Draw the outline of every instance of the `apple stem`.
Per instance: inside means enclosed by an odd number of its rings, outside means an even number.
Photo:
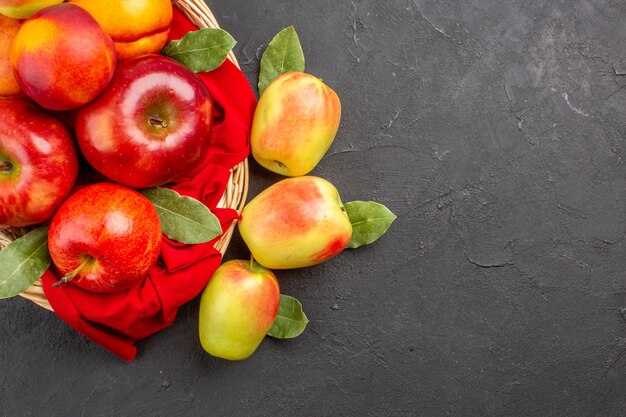
[[[149,123],[154,126],[159,126],[165,128],[169,127],[168,126],[168,122],[165,120],[160,119],[159,117],[151,116],[149,119]]]
[[[251,253],[250,259],[249,270],[252,271],[253,269],[254,262],[254,258],[252,254]]]
[[[54,284],[53,283],[53,288],[56,288],[64,284],[69,282],[73,279],[86,268],[94,262],[94,258],[90,256],[86,256],[78,267],[72,271],[68,273],[62,278]]]
[[[12,164],[8,161],[0,161],[0,171],[8,171],[10,172],[13,168],[13,164]]]

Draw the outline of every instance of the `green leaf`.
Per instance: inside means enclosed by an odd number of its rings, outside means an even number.
[[[234,46],[236,42],[228,32],[218,28],[203,28],[198,30],[186,33],[181,39],[171,41],[161,52],[162,55],[175,59],[190,69],[195,72],[208,72],[220,66],[225,60],[229,52]]]
[[[50,265],[51,261],[48,250],[47,241],[48,227],[43,227],[35,230],[10,243],[0,253],[0,299],[14,297],[30,287],[36,281],[40,278]]]
[[[260,66],[259,82],[258,83],[259,95],[262,95],[267,86],[277,77],[286,72],[304,72],[305,68],[305,60],[303,51],[297,34],[293,26],[289,26],[281,31],[275,36],[266,49],[261,59]]]
[[[182,196],[173,190],[159,187],[141,190],[141,193],[149,199],[156,208],[161,225],[162,231],[167,237],[175,241],[187,244],[195,244],[207,242],[222,234],[220,222],[214,214],[203,204],[197,200],[186,196]]]
[[[280,303],[277,316],[272,326],[267,334],[272,337],[282,339],[294,338],[300,335],[304,330],[308,323],[308,319],[302,309],[302,304],[295,298],[281,293],[280,298]]]
[[[372,243],[384,235],[390,226],[397,217],[386,207],[380,203],[374,202],[355,201],[346,203],[344,205],[353,228],[352,236],[347,248],[355,248]]]

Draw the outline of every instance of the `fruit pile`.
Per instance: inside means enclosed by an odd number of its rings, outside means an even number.
[[[53,286],[76,286],[93,293],[117,293],[140,285],[159,258],[163,234],[170,240],[189,245],[210,242],[222,233],[219,220],[199,201],[179,195],[168,186],[195,175],[208,154],[214,121],[214,104],[211,92],[196,74],[218,68],[235,42],[225,31],[204,29],[190,33],[166,45],[173,14],[170,0],[119,0],[104,2],[97,0],[0,0],[0,225],[0,229],[28,228],[33,231],[9,244],[0,254],[0,298],[15,296],[39,279],[51,264],[62,277]],[[253,158],[262,166],[286,177],[262,192],[247,204],[240,215],[239,232],[252,253],[252,259],[225,262],[209,277],[201,299],[199,327],[201,346],[212,355],[233,360],[250,357],[266,335],[287,339],[301,334],[308,322],[297,299],[280,293],[279,282],[271,269],[303,268],[328,260],[347,248],[371,243],[383,235],[396,217],[378,202],[342,203],[336,188],[323,178],[306,175],[314,169],[332,144],[340,124],[341,104],[337,94],[319,79],[304,72],[304,55],[293,27],[281,31],[268,46],[262,58],[259,79],[260,97],[249,136]]]
[[[207,153],[213,121],[213,103],[210,92],[196,74],[177,61],[158,54],[165,45],[173,14],[171,2],[167,0],[135,1],[133,7],[123,0],[107,3],[91,0],[72,0],[68,2],[14,1],[0,1],[0,11],[10,30],[3,31],[2,65],[4,69],[0,109],[5,116],[0,121],[0,178],[0,228],[32,226],[51,220],[48,245],[54,265],[64,276],[61,282],[71,281],[85,289],[101,292],[113,292],[131,287],[143,279],[158,257],[161,241],[161,227],[155,209],[147,198],[133,190],[164,185],[193,172]],[[91,184],[69,197],[78,179],[80,157],[88,162],[86,171],[105,184]],[[28,18],[22,22],[10,17]],[[134,22],[131,27],[120,21]]]

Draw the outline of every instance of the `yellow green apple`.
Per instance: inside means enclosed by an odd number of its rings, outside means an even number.
[[[44,8],[56,4],[61,3],[65,0],[0,0],[0,14],[16,19],[25,19],[31,16],[31,15]]]
[[[205,351],[214,356],[230,360],[239,360],[246,359],[257,349],[275,320],[280,302],[280,291],[278,281],[272,272],[254,262],[239,260],[231,260],[224,263],[215,271],[201,297],[199,316],[199,336],[201,344]]]
[[[285,269],[305,267],[325,261],[340,253],[351,242],[352,226],[336,188],[325,179],[312,176],[302,176],[282,180],[264,190],[248,203],[242,212],[238,227],[241,235],[257,262],[270,269]]]
[[[276,173],[287,176],[300,176],[308,174],[319,162],[332,144],[340,124],[341,114],[341,103],[336,93],[315,76],[299,72],[288,72],[274,79],[263,93],[256,108],[251,133],[251,151],[254,158],[260,165]]]

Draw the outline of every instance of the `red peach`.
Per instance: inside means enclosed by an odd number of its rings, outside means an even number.
[[[25,21],[16,36],[10,52],[11,65],[19,85],[26,94],[43,107],[52,110],[67,110],[76,108],[94,99],[108,84],[112,77],[115,68],[116,58],[114,46],[111,39],[85,10],[73,4],[60,4],[46,8],[35,14]]]

